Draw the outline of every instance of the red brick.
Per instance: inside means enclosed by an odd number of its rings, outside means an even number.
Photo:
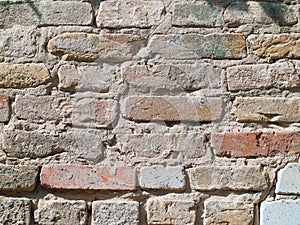
[[[250,157],[257,157],[261,156],[265,157],[270,156],[282,156],[296,153],[300,152],[300,133],[291,131],[282,131],[278,132],[272,131],[274,132],[243,132],[221,133],[217,133],[212,135],[212,144],[216,151],[217,156],[223,156],[236,158],[243,157],[249,158]]]
[[[9,120],[10,116],[10,109],[9,96],[4,94],[0,94],[0,122],[7,122]]]
[[[136,172],[134,169],[127,167],[120,167],[115,170],[115,172],[111,172],[108,168],[104,167],[91,166],[79,165],[54,165],[50,166],[44,166],[41,171],[41,182],[42,186],[49,188],[58,189],[73,189],[96,190],[136,190]]]

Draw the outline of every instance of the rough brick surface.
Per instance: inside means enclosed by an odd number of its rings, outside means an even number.
[[[277,200],[279,201],[268,202],[266,201],[262,202],[261,206],[260,217],[260,225],[272,225],[277,224],[294,225],[299,223],[299,215],[298,213],[300,209],[300,204],[299,200]]]
[[[36,185],[37,178],[38,172],[38,167],[32,166],[19,166],[5,165],[1,165],[0,168],[0,190],[4,191],[8,191],[12,192],[17,191],[33,191]]]
[[[114,124],[117,118],[118,112],[118,105],[116,101],[111,99],[105,99],[85,98],[79,99],[74,101],[72,105],[73,108],[71,116],[72,124],[74,127],[107,128],[111,128]]]
[[[32,64],[0,64],[0,88],[26,88],[35,87],[42,84],[46,83],[50,81],[50,76],[49,72],[45,66],[44,64],[38,64],[34,63]]]
[[[235,108],[233,112],[239,122],[285,122],[283,123],[300,122],[300,109],[299,111],[300,103],[300,98],[296,97],[289,98],[277,97],[238,97],[235,101]]]
[[[0,94],[0,122],[7,122],[9,120],[11,111],[10,108],[10,103],[9,96],[4,94]]]
[[[186,35],[156,35],[151,38],[148,45],[149,50],[152,55],[158,55],[161,57],[172,59],[192,59],[207,58],[222,59],[226,58],[233,59],[237,59],[246,57],[246,52],[245,50],[246,46],[245,37],[240,34],[212,34],[206,35],[188,34]]]
[[[172,196],[155,197],[148,199],[146,204],[147,220],[149,225],[160,225],[171,224],[178,225],[182,224],[191,225],[195,224],[196,218],[196,207],[194,201],[179,195],[180,196],[176,195]]]
[[[267,89],[275,87],[282,89],[286,89],[298,87],[300,86],[300,82],[299,75],[292,63],[283,62],[283,63],[268,64],[250,65],[243,65],[231,67],[227,69],[227,73],[228,87],[230,91],[248,90],[257,89]]]
[[[82,158],[96,162],[100,160],[103,156],[104,147],[97,131],[93,130],[85,129],[74,129],[67,133],[58,134],[54,134],[46,133],[44,134],[37,131],[5,130],[3,136],[3,150],[7,155],[11,157],[22,158],[28,157],[33,158],[41,158],[53,155],[64,152],[69,152],[74,153],[80,158]]]
[[[232,157],[236,158],[241,157],[255,157],[264,156],[262,157],[271,156],[293,154],[300,152],[300,143],[299,139],[300,135],[298,132],[286,131],[280,132],[238,132],[216,133],[212,135],[212,144],[215,149],[217,155],[220,156]]]
[[[135,27],[147,28],[158,24],[162,20],[162,16],[164,8],[164,3],[160,0],[151,0],[147,1],[139,0],[110,0],[101,2],[99,11],[97,19],[97,26],[100,27]]]
[[[300,192],[300,173],[299,175],[300,168],[300,164],[298,163],[289,163],[282,169],[277,173],[277,179],[275,192],[279,194],[299,194]]]
[[[68,91],[72,92],[73,91],[82,92],[86,91],[101,92],[101,93],[109,91],[111,80],[115,77],[116,69],[112,66],[108,64],[92,66],[85,66],[65,65],[61,66],[58,71],[59,82],[59,86],[60,90],[64,91]]]
[[[248,194],[240,195],[235,195],[231,194],[225,197],[221,196],[213,196],[208,199],[204,201],[204,224],[212,225],[215,224],[220,224],[241,225],[239,224],[248,225],[252,225],[254,221],[254,201],[252,196]]]
[[[264,175],[259,166],[237,166],[233,167],[229,166],[200,166],[195,168],[187,170],[189,175],[192,189],[201,191],[224,190],[235,190],[239,191],[244,190],[249,190],[258,191],[267,189],[267,184],[266,179]]]
[[[18,118],[22,119],[26,119],[34,121],[45,120],[55,120],[62,119],[62,116],[59,115],[59,105],[57,101],[55,101],[54,97],[48,96],[41,96],[25,95],[23,96],[17,96],[16,101],[16,114]]]
[[[50,1],[42,1],[38,2],[34,2],[30,3],[26,2],[19,4],[14,3],[8,4],[0,3],[0,23],[2,26],[23,25],[27,26],[34,25],[87,25],[91,24],[92,20],[92,8],[90,4],[86,2],[66,1],[61,2],[57,1],[54,2]]]
[[[139,203],[134,201],[116,200],[109,200],[105,201],[94,201],[92,204],[92,225],[109,225],[113,224],[120,225],[138,225],[139,223]]]
[[[205,140],[204,136],[200,134],[195,132],[187,133],[175,134],[171,133],[165,134],[156,133],[150,134],[129,134],[118,136],[122,145],[122,151],[129,155],[133,154],[136,156],[142,157],[150,159],[157,158],[177,158],[180,156],[186,159],[193,159],[200,158],[205,155],[206,151]]]
[[[83,201],[79,201],[57,200],[40,200],[38,203],[37,209],[35,212],[35,219],[36,223],[40,225],[44,225],[69,224],[86,225],[88,216],[87,207],[86,203]]]
[[[178,3],[174,4],[172,24],[178,26],[196,26],[211,27],[218,26],[222,25],[222,8],[218,6],[213,5],[206,2],[199,2],[194,4],[188,3]]]
[[[163,64],[159,65],[151,65],[151,67],[146,65],[124,65],[122,68],[122,74],[128,83],[135,87],[144,92],[149,89],[153,90],[168,89],[176,89],[190,91],[201,89],[210,88],[220,88],[222,80],[222,72],[221,68],[216,67],[208,63],[196,63],[190,64],[179,63],[168,65]]]
[[[151,167],[142,167],[139,172],[139,186],[143,189],[157,189],[178,190],[183,190],[185,187],[185,176],[183,172],[183,167],[179,166],[175,167],[153,166]]]
[[[1,61],[5,59],[6,58],[14,59],[19,58],[23,58],[28,59],[33,58],[36,53],[37,50],[36,45],[36,39],[38,34],[39,33],[31,28],[21,28],[19,29],[9,29],[1,30],[0,33],[0,57]]]
[[[247,24],[260,24],[267,25],[278,24],[282,26],[292,25],[297,23],[297,18],[295,17],[296,13],[295,8],[282,3],[260,2],[249,1],[247,2],[234,2],[229,5],[226,9],[224,15],[224,20],[229,26],[234,27]]]
[[[190,122],[211,121],[220,119],[222,115],[223,105],[222,99],[216,98],[199,99],[192,97],[130,97],[126,99],[124,109],[123,116],[131,120],[138,121],[152,121],[159,120],[179,122],[189,121]]]
[[[17,224],[28,225],[30,224],[31,208],[31,204],[29,199],[21,198],[12,198],[0,196],[0,223],[4,225],[5,224]]]
[[[116,168],[111,168],[111,171],[105,167],[90,166],[76,165],[54,165],[52,166],[43,166],[41,173],[41,183],[44,187],[56,189],[71,189],[94,190],[136,190],[136,174],[134,169],[127,167]]]
[[[283,34],[265,34],[260,36],[256,35],[252,35],[248,37],[249,45],[250,49],[258,56],[264,58],[278,59],[285,58],[291,58],[298,59],[300,58],[299,47],[300,47],[299,42],[300,34],[296,33],[289,34],[285,33]]]
[[[137,54],[138,50],[143,47],[144,43],[139,36],[135,35],[125,34],[109,34],[101,35],[97,34],[79,33],[66,33],[58,36],[50,40],[48,44],[48,51],[53,54],[59,56],[65,60],[90,61],[105,61],[120,62],[132,59],[133,56]]]

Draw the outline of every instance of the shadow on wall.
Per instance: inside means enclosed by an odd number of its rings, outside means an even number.
[[[274,20],[277,24],[279,24],[283,22],[286,22],[285,13],[286,11],[284,10],[285,4],[281,3],[259,2],[257,2],[266,14],[268,16]],[[205,1],[209,4],[218,6],[227,7],[230,5],[231,9],[237,10],[240,11],[248,12],[248,6],[247,2],[251,2],[249,1],[240,1],[224,0],[226,1],[218,0],[203,0]]]

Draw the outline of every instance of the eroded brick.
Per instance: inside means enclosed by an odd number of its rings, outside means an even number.
[[[246,46],[245,37],[240,34],[211,34],[207,35],[191,34],[184,35],[156,35],[151,38],[148,45],[149,50],[152,56],[158,55],[161,57],[171,59],[194,59],[205,58],[222,59],[226,58],[231,59],[237,59],[246,57],[246,52],[245,50]]]
[[[100,137],[98,131],[94,130],[84,129],[73,129],[65,133],[53,134],[47,133],[43,133],[39,131],[6,130],[4,130],[3,135],[3,150],[8,156],[12,157],[23,158],[27,157],[34,158],[41,158],[60,153],[64,152],[68,152],[73,153],[80,158],[86,159],[91,161],[98,162],[103,156],[104,147]]]
[[[43,166],[40,179],[42,186],[53,189],[69,189],[92,190],[136,190],[136,173],[134,169],[127,167],[120,167],[115,169],[110,168],[115,171],[110,171],[109,168],[103,167],[92,166],[74,165],[54,165],[50,166]]]
[[[159,25],[159,23],[162,19],[164,7],[163,1],[159,0],[150,0],[146,1],[140,0],[110,0],[101,2],[97,19],[97,27],[110,27],[114,28],[127,27],[136,27],[145,28],[150,27],[155,25]]]
[[[209,63],[198,63],[196,62],[192,64],[175,63],[170,65],[161,64],[147,65],[124,65],[122,68],[122,75],[128,83],[132,85],[140,90],[145,91],[149,89],[180,89],[188,91],[201,89],[208,88],[220,88],[222,80],[222,70],[219,68],[214,66]]]
[[[149,225],[161,225],[170,224],[179,225],[183,224],[188,225],[194,225],[196,221],[196,207],[194,201],[186,197],[178,195],[172,195],[174,196],[153,197],[147,200],[146,206],[147,216],[147,220]]]
[[[42,84],[44,84],[50,81],[50,75],[48,69],[44,66],[46,65],[42,64],[33,63],[31,64],[0,64],[0,87],[3,88],[29,88],[38,86]]]
[[[300,37],[300,33],[283,33],[281,34],[274,34],[254,35],[250,35],[247,40],[249,43],[249,48],[258,56],[264,58],[279,59],[283,58],[287,58],[300,59],[300,43],[299,41]]]
[[[254,205],[257,201],[257,196],[248,194],[238,195],[231,194],[225,197],[221,196],[213,196],[208,199],[204,201],[204,224],[211,225],[221,224],[240,225],[240,224],[247,225],[252,225],[254,221],[254,212],[255,210]]]
[[[231,91],[248,90],[257,89],[266,89],[275,87],[282,89],[286,89],[298,87],[300,86],[300,82],[299,75],[296,71],[292,63],[283,62],[281,63],[270,64],[248,65],[243,65],[230,67],[227,69],[227,73],[228,89]]]
[[[86,91],[101,92],[108,92],[112,81],[115,76],[116,71],[116,67],[108,64],[102,64],[104,65],[90,66],[85,66],[65,65],[61,66],[58,71],[59,82],[59,86],[60,90],[67,91],[74,91],[81,92]]]
[[[298,132],[288,131],[274,131],[272,132],[238,132],[216,133],[212,135],[212,145],[215,149],[217,156],[223,156],[236,158],[243,157],[257,157],[261,156],[265,157],[270,156],[275,156],[277,155],[282,156],[290,154],[294,154],[300,152],[300,135]]]
[[[12,198],[0,196],[0,223],[4,225],[5,224],[17,224],[28,225],[30,224],[31,210],[31,204],[29,199],[23,198]]]
[[[128,225],[138,225],[139,223],[139,203],[134,201],[119,200],[115,200],[97,201],[93,201],[92,206],[92,225],[100,225],[98,224],[105,225],[117,224]]]
[[[236,117],[238,122],[282,122],[286,123],[299,122],[300,120],[300,98],[294,97],[290,98],[276,97],[238,97],[234,102],[234,107],[233,112]]]
[[[28,3],[28,1],[19,4],[13,3],[8,4],[0,3],[0,24],[5,27],[9,26],[18,25],[28,26],[37,25],[91,25],[93,17],[92,14],[92,8],[90,4],[86,2],[66,1],[41,1]]]
[[[9,96],[4,94],[0,94],[0,122],[7,122],[9,121],[11,112],[10,107],[10,103]]]
[[[224,190],[230,190],[243,191],[247,190],[258,191],[265,190],[267,187],[267,182],[265,177],[260,167],[258,166],[201,166],[188,170],[188,174],[190,178],[190,181],[192,189],[201,191]]]
[[[36,185],[37,178],[38,172],[38,167],[32,166],[24,166],[4,165],[0,165],[0,190],[4,191],[8,191],[12,192],[17,191],[33,191]]]
[[[48,46],[48,51],[51,53],[60,57],[64,60],[91,61],[107,61],[120,62],[128,60],[131,60],[134,55],[136,55],[140,48],[144,46],[144,41],[142,41],[140,37],[136,35],[124,34],[101,34],[79,33],[65,33],[55,37],[49,41]]]
[[[223,21],[222,20],[222,8],[218,6],[204,2],[198,2],[193,4],[189,3],[176,3],[174,4],[173,13],[173,17],[172,24],[178,26],[196,26],[211,27],[218,26],[222,25]]]
[[[160,120],[178,122],[182,122],[187,121],[191,122],[212,121],[220,119],[222,115],[223,109],[223,100],[219,98],[211,98],[201,99],[193,97],[128,97],[125,102],[123,116],[128,119],[136,121],[155,121]]]
[[[87,206],[85,202],[79,200],[75,201],[63,200],[45,200],[43,199],[38,202],[37,210],[35,212],[35,218],[36,224],[43,225],[47,224],[51,225],[60,224],[69,224],[86,225],[88,218]]]
[[[296,11],[296,7],[291,5],[289,6],[285,4],[281,3],[261,2],[248,1],[246,2],[233,2],[225,9],[224,18],[226,24],[227,22],[229,26],[234,27],[246,24],[258,24],[267,25],[278,24],[282,26],[292,25],[297,23]]]
[[[139,186],[143,189],[157,189],[178,190],[183,190],[185,187],[185,176],[183,171],[183,167],[178,166],[174,167],[176,166],[171,167],[171,166],[166,167],[157,165],[157,166],[146,167],[142,167],[139,172]]]

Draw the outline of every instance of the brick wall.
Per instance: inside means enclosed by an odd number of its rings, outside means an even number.
[[[299,159],[300,147],[299,123],[300,119],[300,20],[300,2],[291,0],[274,1],[142,0],[0,0],[0,211],[0,224],[81,225],[256,225],[294,225],[299,223],[300,193]]]

